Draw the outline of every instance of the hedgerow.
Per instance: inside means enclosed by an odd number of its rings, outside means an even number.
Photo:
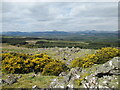
[[[111,47],[108,47],[104,48],[97,50],[95,54],[88,55],[82,59],[80,58],[76,58],[76,59],[72,61],[70,66],[73,67],[81,67],[85,68],[90,67],[94,64],[102,64],[108,61],[114,57],[120,56],[119,52],[120,50],[116,48]]]

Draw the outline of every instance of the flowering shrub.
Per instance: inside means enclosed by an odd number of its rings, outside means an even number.
[[[57,66],[56,71],[57,69],[60,71],[57,72],[53,70],[56,70],[54,68],[50,68],[51,71],[53,71],[55,72],[51,72],[53,76],[54,74],[57,75],[64,70],[65,64],[63,64],[63,62],[51,59],[49,56],[44,53],[42,54],[38,54],[32,55],[17,53],[3,53],[2,56],[2,70],[6,72],[7,73],[28,73],[32,71],[37,72],[43,72],[45,75],[50,74],[50,73],[45,72],[47,70],[45,69],[44,68],[44,67],[47,68],[49,64],[50,65],[54,66],[55,63]],[[45,70],[44,71],[42,70],[44,69]],[[61,68],[59,69],[57,68]]]
[[[106,48],[99,49],[96,53],[96,56],[98,59],[96,63],[99,64],[105,63],[107,61],[113,58],[113,57],[120,56],[119,53],[119,49],[110,47]]]
[[[30,56],[26,54],[10,53],[5,53],[3,54],[2,55],[2,70],[8,73],[20,73],[27,72],[23,69],[25,68],[24,60],[28,59]]]
[[[108,48],[104,48],[97,50],[98,51],[94,54],[88,55],[82,59],[80,58],[78,58],[72,61],[71,63],[71,67],[81,67],[85,68],[90,67],[94,64],[102,64],[113,58],[113,57],[120,56],[119,53],[119,49],[110,47],[106,47]]]
[[[83,61],[83,59],[81,58],[77,58],[71,62],[70,66],[71,68],[78,67],[82,67]]]
[[[43,70],[42,74],[45,75],[58,75],[62,72],[67,70],[67,68],[65,64],[65,63],[62,62],[58,60],[51,62],[47,64]]]

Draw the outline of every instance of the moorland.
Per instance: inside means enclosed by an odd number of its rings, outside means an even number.
[[[66,83],[65,81],[65,87],[67,86],[71,88],[81,88],[79,87],[85,88],[85,87],[81,85],[84,85],[84,78],[93,74],[97,71],[92,71],[91,69],[91,68],[98,67],[104,67],[99,65],[101,65],[106,63],[115,57],[119,57],[119,43],[118,32],[110,32],[106,31],[102,32],[103,31],[97,32],[97,31],[75,32],[67,32],[57,31],[53,31],[51,32],[19,32],[3,32],[2,37],[1,35],[2,40],[1,41],[2,45],[1,48],[2,52],[1,54],[2,60],[1,58],[2,66],[1,68],[2,72],[1,76],[2,75],[1,83],[2,88],[31,88],[35,86],[37,89],[37,87],[42,88],[51,88],[51,84],[53,88],[63,88],[65,88],[60,85],[58,85],[54,87],[53,83],[54,80],[58,80],[57,84],[62,84],[63,78],[66,80],[69,76],[69,74],[75,79],[71,79]],[[106,70],[104,74],[112,78],[110,82],[118,83],[115,78],[118,78],[119,74],[118,73],[117,76],[113,76],[117,74],[112,73],[113,75]],[[75,78],[77,76],[72,75],[70,72],[74,73],[77,70],[79,71],[76,72],[82,72],[82,75],[81,73],[77,73],[76,75],[80,75],[79,77]],[[81,67],[83,71],[90,71],[92,72],[83,72],[85,73],[74,68],[78,68],[79,67],[80,69]],[[112,84],[113,88],[117,88],[116,85]],[[107,80],[103,79],[102,82],[103,82]],[[64,73],[66,75],[60,76]],[[96,75],[99,75],[98,71]],[[73,83],[70,86],[69,83]],[[115,69],[111,69],[109,70],[113,70]],[[104,68],[103,71],[105,71]],[[74,87],[71,86],[74,85]]]

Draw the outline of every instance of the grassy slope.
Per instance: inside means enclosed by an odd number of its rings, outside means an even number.
[[[32,48],[18,47],[10,45],[4,44],[3,43],[2,49],[3,51],[10,52],[24,53],[33,54],[46,53],[51,57],[55,59],[60,59],[60,60],[64,58],[68,59],[67,60],[72,58],[81,57],[82,56],[83,57],[87,54],[92,54],[96,51],[93,49],[82,49],[78,52],[75,53],[71,51],[67,50],[66,50],[63,52],[56,52],[61,49],[59,48],[55,48],[57,49],[51,48],[47,49],[41,48]],[[68,56],[63,53],[71,54],[71,56]]]
[[[3,88],[30,88],[34,85],[36,85],[41,88],[47,88],[49,85],[51,81],[51,79],[56,78],[56,76],[41,76],[40,74],[35,77],[36,78],[31,78],[31,77],[33,73],[29,73],[27,74],[21,74],[22,76],[23,77],[19,79],[18,82],[11,85],[9,85],[3,84]],[[13,52],[26,53],[36,54],[37,53],[46,53],[50,56],[55,59],[61,59],[62,56],[63,58],[63,52],[60,53],[60,55],[57,55],[56,51],[49,49],[51,50],[45,50],[38,48],[40,49],[36,48],[32,48],[34,49],[30,48],[32,49],[22,47],[18,47],[5,44],[4,43],[2,47],[1,47],[3,51],[9,52]],[[85,54],[91,54],[95,52],[95,50],[83,49],[80,50],[82,51],[75,53],[71,53],[73,52],[66,51],[66,53],[70,53],[72,55],[72,59],[73,58],[81,56],[85,56]],[[1,77],[4,79],[7,79],[7,76],[9,75],[5,74]],[[55,49],[57,50],[60,48]],[[66,57],[65,55],[64,57]]]
[[[31,73],[27,74],[21,74],[22,76],[23,77],[17,80],[19,81],[11,85],[3,84],[3,87],[1,88],[30,88],[35,85],[36,85],[40,88],[48,88],[50,84],[51,80],[52,79],[57,77],[55,76],[41,76],[39,73],[36,77],[32,78],[32,75],[35,73]],[[1,77],[4,79],[6,79],[8,75],[9,74],[6,74]],[[15,74],[13,75],[17,76],[19,75]]]

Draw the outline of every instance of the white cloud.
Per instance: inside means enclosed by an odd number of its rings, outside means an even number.
[[[118,2],[120,0],[1,0],[4,2]]]
[[[38,2],[30,3],[25,2],[17,3],[13,2],[11,3],[9,2],[5,3],[4,1],[3,6],[3,31],[32,31],[59,30],[65,31],[82,30],[116,30],[117,28],[117,17],[118,13],[117,10],[118,4],[116,3],[77,3],[67,3],[65,2],[61,3],[49,2],[50,3],[43,2],[45,3],[41,2],[37,3]]]

